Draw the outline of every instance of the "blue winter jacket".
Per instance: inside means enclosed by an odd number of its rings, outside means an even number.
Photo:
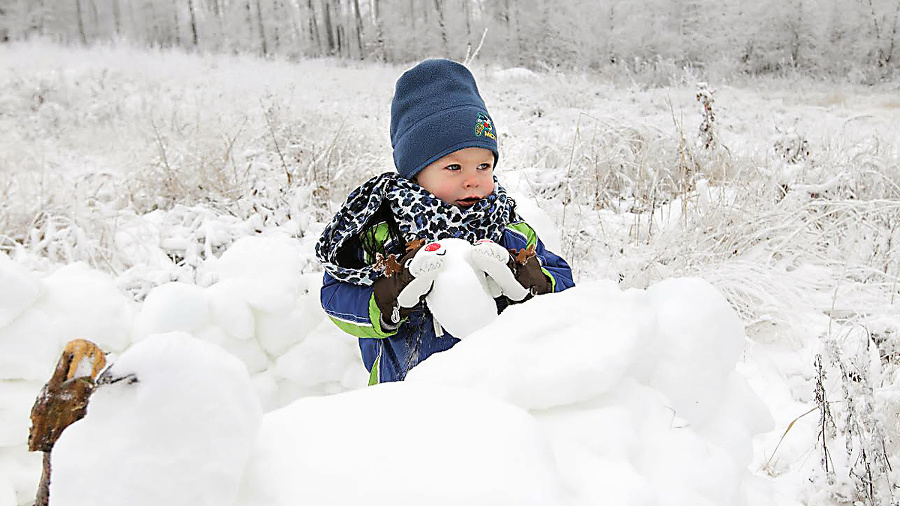
[[[359,344],[365,366],[370,373],[369,384],[403,380],[411,368],[434,353],[449,349],[460,340],[445,331],[441,337],[436,336],[435,325],[431,314],[424,302],[419,303],[394,331],[386,331],[380,326],[381,314],[375,302],[373,287],[357,285],[337,280],[326,272],[320,296],[323,308],[335,324],[345,331],[359,338]],[[574,286],[571,270],[565,260],[546,249],[533,229],[527,223],[520,221],[507,226],[500,242],[505,248],[518,250],[533,245],[544,272],[550,280],[554,293]],[[398,251],[396,239],[392,239],[387,223],[381,222],[367,229],[355,243],[350,254],[366,264],[374,262],[377,253]],[[495,300],[500,312],[512,302],[505,296]]]

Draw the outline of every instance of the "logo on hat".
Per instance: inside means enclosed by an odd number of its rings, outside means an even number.
[[[475,132],[476,136],[484,136],[496,141],[497,139],[494,127],[491,118],[483,113],[479,113],[475,125]]]

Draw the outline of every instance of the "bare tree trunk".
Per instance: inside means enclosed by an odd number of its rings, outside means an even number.
[[[273,53],[278,54],[281,46],[280,37],[281,37],[279,20],[285,20],[284,16],[288,13],[282,13],[282,8],[280,0],[272,0],[272,28],[273,32],[272,36],[273,40]]]
[[[80,37],[83,44],[86,45],[87,41],[83,16],[83,11],[81,3],[81,0],[75,0],[76,8],[76,14]]]
[[[318,28],[318,25],[315,12],[313,0],[307,0],[309,12],[309,26],[311,41],[314,42],[317,54],[322,54],[322,43]]]
[[[199,45],[199,41],[197,23],[195,8],[195,0],[188,0],[188,6],[190,18],[190,23],[192,38],[192,43],[195,48]]]
[[[357,41],[358,55],[358,59],[363,59],[363,23],[360,11],[359,0],[352,0],[353,10],[354,8],[355,28]]]
[[[47,11],[44,0],[38,0],[38,13],[36,17],[34,27],[39,35],[44,35],[45,18],[46,18]],[[8,33],[4,29],[0,29],[0,41],[8,40]],[[0,17],[4,16],[5,14],[4,8],[0,7]]]
[[[335,35],[332,23],[331,10],[331,4],[330,0],[325,0],[324,21],[324,28],[326,32],[328,55],[334,55],[336,45],[335,42]]]
[[[251,43],[255,35],[254,30],[254,23],[251,0],[246,0],[246,25],[249,32],[247,41],[240,40],[237,45],[241,46]]]
[[[900,1],[898,1],[896,10],[894,16],[893,24],[890,39],[890,43],[889,47],[885,61],[886,64],[890,64],[893,54],[895,48],[898,30],[898,23],[900,23]]]
[[[388,56],[382,23],[380,16],[379,0],[371,0],[372,19],[375,29],[375,37],[376,35],[375,45],[376,51],[380,51],[379,58],[383,61],[388,60]]]
[[[471,14],[471,9],[470,0],[462,0],[463,8],[463,14],[465,19],[466,31],[466,37],[467,45],[471,45],[472,41]]]
[[[173,0],[172,4],[174,19],[174,45],[180,48],[181,44],[180,31],[179,5],[178,0]]]
[[[95,38],[102,33],[100,25],[100,20],[99,11],[96,4],[95,0],[89,0],[90,11],[93,22],[94,30],[94,34]]]
[[[260,35],[262,52],[263,56],[268,56],[269,54],[266,37],[265,29],[263,21],[262,9],[261,0],[257,0],[256,7],[257,5],[257,18],[259,31]]]
[[[449,48],[446,29],[440,0],[434,0],[434,3],[437,14],[437,19],[440,30],[443,47],[443,51],[445,56],[449,56]]]
[[[112,0],[112,12],[114,27],[114,33],[117,37],[121,35],[121,8],[119,4],[119,0]]]
[[[135,22],[134,7],[132,2],[126,2],[125,5],[127,10],[128,24],[128,30],[129,35],[133,36],[137,36],[139,32],[138,31]]]
[[[417,48],[417,34],[415,6],[415,0],[410,0],[409,5],[411,28],[410,32],[412,35],[412,46]]]

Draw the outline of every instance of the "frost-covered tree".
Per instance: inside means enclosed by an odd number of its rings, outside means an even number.
[[[849,75],[871,82],[900,72],[900,0],[576,0],[557,2],[543,0],[0,0],[0,40],[18,40],[41,34],[66,42],[85,43],[121,38],[153,46],[176,46],[207,51],[244,52],[265,56],[310,57],[322,56],[407,62],[429,57],[444,57],[462,60],[479,48],[480,59],[535,68],[599,68],[614,66],[641,72],[670,73],[681,68],[718,69],[723,73],[772,74],[798,72],[840,76]]]

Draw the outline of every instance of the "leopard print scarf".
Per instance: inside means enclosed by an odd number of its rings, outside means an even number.
[[[317,258],[328,273],[338,280],[368,287],[383,274],[372,265],[356,269],[337,265],[337,252],[350,239],[360,234],[368,226],[371,218],[386,199],[405,243],[417,239],[432,241],[448,238],[459,238],[472,242],[486,238],[497,242],[501,240],[506,225],[517,220],[514,201],[494,176],[494,192],[465,210],[445,203],[417,184],[393,172],[387,172],[372,178],[350,193],[345,203],[324,230],[315,247]]]

